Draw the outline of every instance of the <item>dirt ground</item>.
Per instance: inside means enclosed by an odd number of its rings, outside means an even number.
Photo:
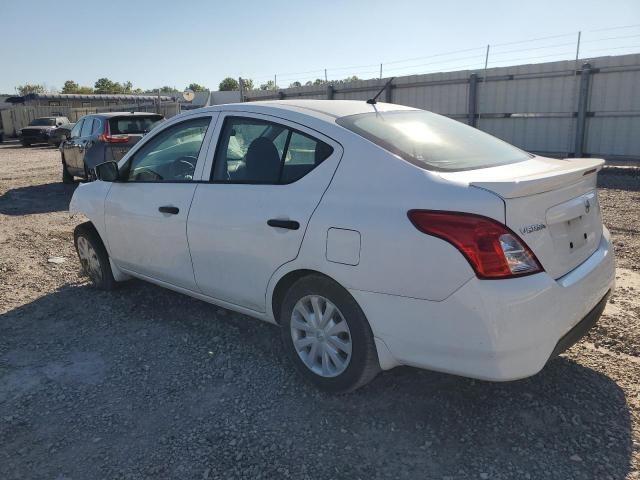
[[[325,396],[301,381],[280,351],[277,328],[140,281],[132,281],[112,293],[97,292],[81,274],[72,243],[72,229],[79,220],[69,218],[67,207],[75,185],[62,185],[58,151],[46,147],[26,149],[12,143],[0,145],[0,478],[56,479],[173,478],[204,479],[258,478],[557,479],[640,479],[640,177],[630,169],[613,169],[600,176],[600,197],[606,223],[613,234],[618,261],[617,289],[596,329],[585,339],[532,378],[498,385],[404,367],[384,373],[368,386],[349,396]],[[51,257],[62,257],[62,263],[50,263]]]

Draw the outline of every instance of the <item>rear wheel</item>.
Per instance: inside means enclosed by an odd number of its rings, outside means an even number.
[[[111,290],[115,288],[116,283],[112,273],[111,267],[108,254],[97,232],[94,227],[89,221],[76,227],[74,231],[74,241],[77,253],[84,272],[89,276],[94,286],[99,289],[106,290]]]
[[[299,280],[289,289],[282,304],[280,315],[284,346],[289,356],[304,376],[319,388],[332,393],[343,393],[353,391],[371,381],[380,371],[373,335],[365,315],[351,295],[342,287],[330,279],[320,275],[310,275]]]

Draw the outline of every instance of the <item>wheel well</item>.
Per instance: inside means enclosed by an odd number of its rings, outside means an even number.
[[[280,309],[286,293],[295,282],[304,277],[310,275],[321,275],[335,282],[332,278],[318,271],[307,269],[302,269],[300,270],[296,270],[288,273],[281,278],[274,289],[272,297],[272,307],[275,320],[278,324],[280,323],[279,318]]]

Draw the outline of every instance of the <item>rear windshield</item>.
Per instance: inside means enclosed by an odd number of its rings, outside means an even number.
[[[162,120],[163,117],[159,115],[151,115],[147,116],[135,115],[137,116],[123,117],[116,117],[109,119],[110,132],[112,135],[127,134],[144,134],[151,130],[156,123]]]
[[[56,119],[54,118],[37,118],[30,122],[29,126],[55,126],[56,124]]]
[[[531,155],[507,143],[477,129],[440,115],[421,110],[409,111],[375,112],[337,118],[337,123],[423,169],[441,171],[456,171],[482,168],[519,162],[531,158]]]

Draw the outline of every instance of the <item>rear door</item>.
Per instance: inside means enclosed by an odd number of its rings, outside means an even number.
[[[211,122],[215,122],[215,114],[190,116],[159,131],[151,137],[120,168],[124,180],[113,183],[105,201],[105,216],[106,234],[111,256],[118,266],[130,272],[186,289],[197,291],[186,234],[186,223],[193,196],[206,154]]]
[[[80,137],[76,139],[76,167],[84,171],[84,167],[85,163],[84,161],[87,150],[91,147],[91,134],[92,134],[94,118],[92,117],[85,117],[80,133]]]
[[[228,113],[219,120],[216,134],[218,138],[213,165],[209,183],[201,183],[197,186],[188,220],[187,229],[196,281],[201,291],[209,296],[260,312],[265,312],[265,295],[269,279],[278,267],[296,258],[310,217],[329,184],[342,155],[340,145],[319,133],[279,118],[255,114],[232,115]]]
[[[78,173],[77,161],[78,153],[77,142],[80,138],[80,134],[84,122],[84,118],[81,118],[75,125],[71,131],[69,139],[62,144],[62,149],[65,162],[69,168]]]

